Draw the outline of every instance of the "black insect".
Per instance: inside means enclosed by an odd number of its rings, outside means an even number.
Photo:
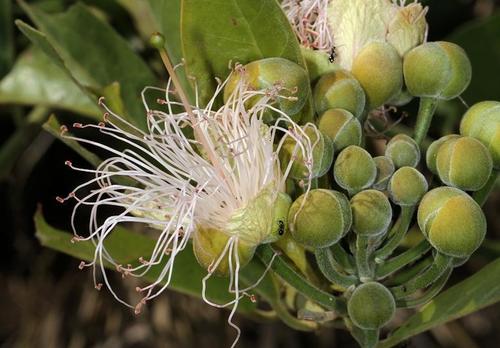
[[[335,46],[333,46],[330,52],[329,57],[329,59],[328,57],[330,63],[334,63],[335,59],[337,56],[336,49],[335,51]]]
[[[278,233],[280,236],[284,234],[285,230],[285,225],[283,221],[281,220],[279,220],[278,223]]]

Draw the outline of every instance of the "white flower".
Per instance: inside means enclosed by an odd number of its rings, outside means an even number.
[[[408,4],[403,0],[291,0],[283,0],[282,8],[289,19],[301,43],[305,46],[332,53],[332,57],[342,68],[350,70],[354,59],[366,45],[374,41],[382,41],[391,43],[402,56],[409,50],[425,41],[427,33],[427,24],[425,18],[428,9],[415,1]]]
[[[166,109],[162,111],[151,109],[146,102],[145,91],[159,88],[147,87],[142,94],[146,111],[148,130],[143,131],[112,112],[101,100],[101,105],[106,109],[105,122],[95,125],[74,124],[75,128],[94,128],[126,147],[123,151],[100,142],[73,136],[66,132],[63,136],[103,149],[111,155],[94,170],[78,168],[67,162],[74,169],[93,174],[93,179],[79,186],[63,200],[74,198],[77,202],[72,215],[72,224],[76,241],[92,240],[95,246],[94,261],[81,264],[81,268],[91,266],[94,270],[94,280],[97,288],[101,287],[95,270],[100,269],[105,284],[117,300],[139,312],[146,301],[158,296],[170,283],[176,255],[187,246],[198,226],[227,234],[227,244],[219,257],[213,261],[203,285],[205,292],[205,282],[212,274],[224,257],[229,257],[231,288],[236,298],[227,304],[217,306],[234,305],[228,321],[239,331],[231,321],[238,302],[248,289],[241,289],[238,277],[240,265],[237,244],[241,242],[254,246],[274,240],[273,210],[284,190],[287,176],[293,161],[281,172],[278,154],[286,137],[293,137],[304,160],[312,166],[312,144],[305,132],[286,115],[273,106],[280,95],[280,86],[260,91],[248,90],[243,78],[240,83],[222,108],[212,109],[225,84],[219,84],[215,95],[205,108],[189,106],[172,100],[169,92],[165,92],[165,99],[158,102]],[[160,230],[154,249],[151,254],[140,259],[138,265],[125,267],[116,262],[103,243],[118,225],[123,223],[139,223]],[[164,265],[154,283],[138,289],[144,297],[136,307],[118,297],[111,287],[104,266],[107,261],[125,275],[133,277],[142,277],[155,265]],[[87,233],[83,233],[76,225],[75,216],[83,206],[91,207]],[[269,108],[280,116],[274,125],[268,126],[263,123],[262,116]],[[101,222],[101,207],[121,207],[121,212],[107,217]],[[189,129],[194,130],[194,140],[186,135]],[[234,73],[245,73],[243,68],[237,67]],[[170,79],[166,91],[172,90]],[[247,106],[252,98],[252,108]]]

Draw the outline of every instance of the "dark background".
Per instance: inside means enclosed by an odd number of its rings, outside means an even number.
[[[229,347],[234,337],[234,331],[226,324],[227,312],[209,307],[200,300],[168,291],[148,305],[148,310],[138,316],[115,301],[107,291],[94,291],[89,272],[78,272],[78,260],[41,247],[35,237],[32,216],[40,204],[49,223],[64,228],[68,226],[71,205],[61,205],[55,202],[55,196],[68,192],[84,179],[65,167],[64,160],[78,158],[71,150],[35,126],[13,166],[0,181],[1,238],[0,243],[0,346],[8,347]],[[495,347],[500,341],[500,304],[491,307],[415,337],[408,345],[412,347]],[[258,323],[239,316],[237,320],[243,332],[239,347],[356,347],[354,341],[344,332],[326,328],[317,333],[305,334],[294,331],[279,323]],[[437,0],[424,2],[432,6],[427,18],[430,25],[429,40],[453,38],[471,22],[491,19],[500,6],[499,1]],[[491,52],[500,52],[500,36],[494,47],[487,43],[477,49],[482,51],[473,56],[474,80],[471,89],[485,91],[478,95],[473,92],[465,95],[466,103],[488,98],[500,99],[500,88],[498,71],[500,62]],[[112,1],[85,1],[98,6],[106,11],[113,26],[124,36],[133,40],[135,32],[127,13]],[[25,115],[30,109],[0,105],[0,144],[5,145],[16,128],[16,114]],[[450,284],[455,283],[473,273],[496,256],[489,248],[482,248],[466,265],[454,272]],[[485,207],[489,224],[489,238],[499,240],[500,223],[499,218],[500,195],[498,189]],[[454,128],[457,123],[457,112],[442,112],[432,132],[438,135],[443,132],[443,127]],[[74,1],[38,1],[49,10],[62,10]],[[16,29],[17,54],[27,46],[27,41]],[[119,291],[133,293],[134,286],[126,287],[118,280],[114,279]],[[26,19],[18,7],[14,5],[15,18]],[[153,54],[146,49],[140,52],[147,58]],[[395,322],[401,322],[406,314],[401,312]],[[70,115],[58,111],[58,115],[72,119]],[[475,45],[465,48],[472,55]],[[482,88],[485,83],[494,87]],[[483,38],[477,37],[478,45]],[[500,21],[498,13],[495,20]]]

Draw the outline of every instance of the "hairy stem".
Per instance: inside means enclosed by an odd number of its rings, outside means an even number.
[[[452,257],[450,257],[438,252],[434,258],[434,262],[422,273],[406,282],[405,284],[391,288],[390,289],[394,296],[396,300],[403,298],[412,294],[418,290],[427,287],[438,280],[448,269],[452,267]]]
[[[414,206],[401,206],[401,213],[396,223],[390,232],[389,237],[385,244],[377,251],[375,253],[375,260],[377,263],[381,263],[390,256],[399,245],[406,235],[412,219],[415,208]]]
[[[306,297],[328,309],[336,311],[341,314],[346,314],[346,307],[345,303],[334,296],[312,285],[285,262],[280,256],[276,256],[270,267],[279,277]],[[276,252],[270,245],[264,244],[257,249],[256,254],[262,262],[266,265],[270,264]]]
[[[334,245],[330,247],[330,249],[332,253],[333,258],[347,273],[354,274],[356,273],[356,269],[354,259],[352,255],[347,252],[346,251],[340,244],[341,243],[335,243]]]
[[[353,276],[343,274],[340,265],[335,261],[331,250],[327,247],[328,248],[319,248],[315,250],[316,261],[320,270],[323,274],[331,283],[339,285],[346,289],[356,284],[357,282],[357,278]]]
[[[407,250],[395,257],[378,266],[376,272],[377,279],[382,279],[388,276],[401,269],[407,265],[419,259],[431,249],[431,245],[426,240],[422,240],[419,244]]]
[[[371,237],[357,235],[356,242],[355,256],[358,273],[359,279],[363,282],[373,279],[374,275],[374,271],[372,265],[371,258],[372,254]]]
[[[448,280],[452,272],[452,268],[448,268],[436,281],[436,282],[429,287],[423,295],[416,298],[403,298],[396,301],[396,306],[403,308],[411,308],[420,306],[425,304],[437,295],[442,289]]]
[[[434,98],[422,97],[420,101],[419,109],[415,126],[414,137],[415,142],[420,145],[425,138],[430,127],[432,119],[438,103],[438,100]]]

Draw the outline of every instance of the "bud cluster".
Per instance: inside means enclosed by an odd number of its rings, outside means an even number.
[[[294,99],[278,103],[277,108],[293,117],[308,103],[314,107],[315,118],[302,121],[302,129],[313,145],[312,158],[306,159],[297,149],[297,143],[292,136],[283,141],[279,155],[281,171],[291,162],[287,192],[293,201],[287,215],[286,242],[275,243],[308,279],[335,290],[339,301],[345,303],[347,310],[342,315],[348,326],[359,329],[365,336],[365,346],[372,346],[378,339],[379,330],[391,321],[397,308],[423,303],[429,300],[433,286],[442,286],[453,269],[463,263],[480,245],[486,235],[486,221],[480,206],[472,196],[473,192],[485,190],[500,167],[500,102],[487,101],[474,105],[464,114],[459,134],[448,135],[436,140],[427,148],[422,146],[422,140],[426,137],[437,101],[456,98],[465,90],[471,79],[470,62],[464,50],[455,44],[447,42],[415,42],[412,47],[400,47],[388,41],[374,40],[361,47],[348,69],[337,66],[318,77],[310,76],[311,86],[307,85],[303,70],[290,64],[279,65],[277,60],[252,62],[244,68],[250,73],[249,84],[256,89],[279,83],[287,88],[297,87]],[[392,134],[383,149],[367,147],[370,140],[365,123],[372,112],[386,105],[400,105],[420,97],[420,107],[413,134]],[[412,226],[419,230],[420,244],[408,248],[407,235]],[[432,265],[414,271],[419,259],[433,259]],[[396,257],[401,254],[413,255],[402,265]],[[290,310],[304,310],[297,303],[288,305]],[[311,269],[323,275],[321,280],[311,274]],[[230,94],[232,84],[231,80],[226,89]],[[271,123],[277,119],[270,116],[266,119]],[[413,272],[415,277],[404,276]]]

